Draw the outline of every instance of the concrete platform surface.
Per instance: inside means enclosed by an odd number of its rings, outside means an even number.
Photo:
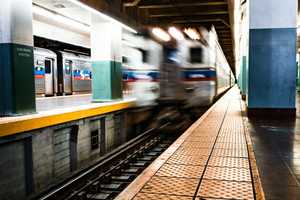
[[[8,117],[4,117],[0,118],[0,137],[11,135],[23,132],[46,127],[55,125],[71,121],[100,115],[125,109],[130,108],[135,106],[135,98],[125,98],[125,99],[108,102],[100,103],[92,103],[91,99],[91,95],[75,95],[73,96],[54,97],[44,98],[37,98],[37,113],[21,116]]]
[[[297,117],[294,119],[285,119],[284,117],[275,119],[258,119],[252,118],[248,120],[248,126],[253,144],[253,148],[257,162],[257,164],[265,194],[266,199],[279,200],[300,200],[300,100],[298,92],[297,111]]]
[[[249,200],[256,199],[264,199],[264,195],[260,183],[253,152],[247,151],[252,149],[251,144],[242,113],[243,108],[238,89],[235,87],[228,92],[196,122],[157,159],[131,184],[117,197],[118,200],[133,199],[137,200],[160,199],[232,199],[245,199]]]
[[[92,104],[92,95],[90,94],[82,94],[80,95],[61,96],[49,97],[40,97],[36,99],[36,108],[37,112],[39,112],[57,109],[61,109],[79,106],[83,105]]]

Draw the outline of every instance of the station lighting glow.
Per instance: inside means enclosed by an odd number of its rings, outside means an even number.
[[[181,31],[180,31],[174,27],[170,27],[168,30],[169,34],[175,39],[180,41],[183,40],[184,40],[184,36]]]
[[[108,21],[112,23],[114,23],[131,32],[136,33],[137,33],[137,31],[130,27],[124,24],[109,16],[104,14],[97,10],[77,0],[67,0],[89,11],[94,14],[95,14]]]
[[[62,15],[58,14],[55,13],[41,7],[33,5],[33,13],[37,15],[45,17],[53,20],[72,28],[83,31],[87,33],[90,33],[90,28],[89,26],[76,21]]]
[[[184,28],[184,33],[186,33],[191,39],[195,40],[199,40],[200,38],[199,34],[193,29],[191,28],[186,28],[185,30]]]
[[[166,42],[171,40],[171,38],[168,33],[167,33],[163,30],[160,28],[153,28],[152,31],[153,35],[157,37],[159,39]]]

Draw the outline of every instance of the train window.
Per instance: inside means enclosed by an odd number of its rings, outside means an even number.
[[[124,56],[122,56],[122,63],[127,64],[129,63],[129,61],[128,57]]]
[[[195,48],[190,48],[190,62],[193,63],[202,63],[203,61],[203,49],[199,47]]]
[[[65,74],[70,75],[71,73],[71,69],[72,71],[71,67],[72,69],[72,61],[68,60],[65,62]]]
[[[47,74],[51,74],[51,60],[45,60],[45,73]]]
[[[147,61],[148,63],[148,56],[149,52],[146,50],[139,48],[138,49],[142,54],[142,62],[146,63]]]

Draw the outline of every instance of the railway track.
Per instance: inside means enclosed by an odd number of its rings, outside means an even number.
[[[67,200],[109,200],[113,199],[128,185],[150,164],[176,140],[179,134],[163,134],[160,130],[171,125],[168,122],[158,129],[152,129],[142,134],[121,146],[105,156],[99,163],[75,177],[72,178],[55,189],[34,199],[47,200],[58,200],[62,199]]]

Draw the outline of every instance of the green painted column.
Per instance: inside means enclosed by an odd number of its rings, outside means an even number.
[[[241,86],[242,86],[241,88],[243,100],[246,96],[247,92],[247,70],[248,66],[247,68],[248,63],[247,56],[243,56],[242,59],[242,66],[241,70],[242,76],[243,77],[241,81]]]
[[[93,16],[92,21],[91,45],[92,63],[93,72],[92,87],[92,93],[93,101],[96,102],[110,101],[120,99],[122,99],[122,60],[121,51],[122,33],[122,29],[119,25],[109,22],[104,22],[97,16]]]
[[[34,85],[33,62],[33,46],[32,23],[32,0],[9,0],[1,2],[0,11],[0,17],[1,21],[0,26],[0,89],[1,93],[0,100],[0,116],[8,116],[21,115],[35,112],[35,92]]]

